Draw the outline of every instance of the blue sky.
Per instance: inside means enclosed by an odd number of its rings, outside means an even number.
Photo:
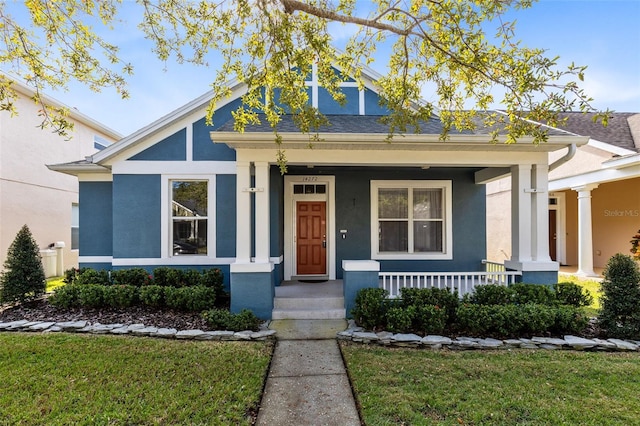
[[[507,19],[518,19],[516,36],[527,46],[547,49],[549,56],[560,56],[560,65],[572,63],[588,66],[583,87],[595,100],[594,105],[602,110],[608,108],[621,112],[640,112],[640,1],[636,0],[541,0],[528,9],[510,14]],[[135,66],[135,75],[129,79],[130,99],[122,100],[113,90],[105,89],[98,94],[78,85],[72,85],[67,91],[49,92],[55,98],[125,135],[147,125],[208,91],[215,73],[215,62],[211,68],[196,67],[169,62],[164,63],[155,58],[150,45],[136,28],[137,18],[133,12],[130,20],[109,37],[110,41],[120,46],[122,55]],[[371,67],[383,73],[386,60],[382,52]],[[125,1],[124,12],[131,12],[136,6]],[[345,30],[336,25],[336,37],[344,35]]]

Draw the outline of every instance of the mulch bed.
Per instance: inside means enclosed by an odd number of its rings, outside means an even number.
[[[86,320],[92,323],[111,324],[134,324],[141,323],[147,326],[153,326],[161,328],[174,328],[179,330],[196,329],[207,331],[211,329],[199,313],[191,313],[168,310],[161,310],[144,306],[140,306],[123,309],[97,309],[77,308],[63,309],[55,307],[44,298],[19,305],[0,307],[0,322],[7,322],[19,320],[38,321],[53,321],[57,322],[81,320]]]

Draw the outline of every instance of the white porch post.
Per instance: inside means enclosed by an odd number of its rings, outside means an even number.
[[[586,276],[596,276],[593,267],[593,248],[592,225],[591,191],[597,188],[599,184],[589,184],[576,187],[571,189],[578,192],[578,268],[577,275]]]
[[[532,194],[532,211],[535,217],[532,221],[532,240],[533,260],[547,262],[551,262],[551,258],[549,252],[549,218],[548,207],[549,203],[548,196],[548,164],[536,164],[533,169],[532,174],[532,179],[535,185]]]
[[[251,259],[251,194],[249,191],[250,185],[250,162],[244,161],[236,161],[236,183],[237,181],[236,196],[236,224],[237,228],[236,235],[236,263],[243,264],[250,263]]]
[[[519,164],[511,167],[512,188],[511,194],[512,228],[512,254],[511,261],[516,262],[528,262],[532,260],[531,249],[532,225],[531,195],[524,191],[531,188],[531,165],[525,164]]]
[[[269,166],[267,162],[255,162],[255,185],[256,189],[255,196],[255,263],[268,263],[270,260],[270,218],[269,195]]]

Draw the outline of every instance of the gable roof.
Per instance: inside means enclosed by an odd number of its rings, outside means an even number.
[[[567,120],[565,124],[559,127],[572,133],[583,136],[588,136],[592,139],[634,152],[640,152],[635,144],[629,124],[628,118],[639,113],[619,113],[615,112],[610,114],[607,127],[604,127],[600,122],[594,123],[593,119],[596,113],[570,112],[565,112],[560,114],[560,118],[566,118]]]

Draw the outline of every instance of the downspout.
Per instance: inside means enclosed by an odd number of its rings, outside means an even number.
[[[554,170],[563,164],[567,162],[573,158],[577,150],[577,147],[575,143],[572,143],[572,144],[568,146],[568,151],[565,155],[549,165],[549,167],[548,171],[550,172]]]

